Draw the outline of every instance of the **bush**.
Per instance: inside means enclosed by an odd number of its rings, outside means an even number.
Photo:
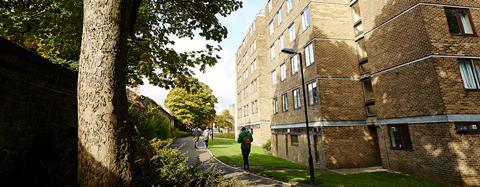
[[[187,157],[178,150],[170,147],[172,140],[165,140],[153,139],[147,142],[141,141],[136,142],[137,148],[141,150],[137,152],[134,167],[136,175],[135,182],[137,186],[233,186],[233,180],[225,179],[220,172],[211,168],[201,171],[193,167],[188,166]]]
[[[164,119],[159,117],[152,112],[148,111],[144,112],[139,111],[131,107],[129,110],[129,123],[133,125],[137,135],[140,135],[148,140],[155,138],[166,139],[171,138],[172,136],[169,123]]]
[[[271,152],[271,140],[268,140],[263,146],[262,144],[262,148],[269,152]]]
[[[231,139],[235,139],[235,133],[213,133],[214,135],[214,137],[223,138]]]

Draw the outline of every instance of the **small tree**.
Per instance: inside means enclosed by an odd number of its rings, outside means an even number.
[[[201,82],[194,78],[190,78],[190,82],[189,85],[195,85],[187,89],[188,88],[175,88],[170,91],[165,101],[165,106],[172,112],[175,117],[185,124],[189,124],[194,126],[198,126],[205,127],[209,124],[214,121],[216,112],[214,108],[217,102],[217,98],[213,95],[213,91],[205,84]]]
[[[219,128],[226,128],[231,129],[233,128],[233,124],[234,120],[232,115],[230,114],[228,110],[223,110],[221,114],[216,116],[215,119],[216,126]]]

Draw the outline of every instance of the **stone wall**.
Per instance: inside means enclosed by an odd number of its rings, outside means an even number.
[[[53,64],[47,60],[0,37],[0,184],[7,185],[13,183],[19,186],[35,184],[42,184],[46,186],[59,186],[76,184],[76,147],[77,127],[76,74],[62,67]]]

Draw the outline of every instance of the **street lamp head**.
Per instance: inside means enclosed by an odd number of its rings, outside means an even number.
[[[296,49],[288,48],[284,48],[280,50],[282,51],[281,52],[288,54],[296,54],[298,53],[294,50]]]

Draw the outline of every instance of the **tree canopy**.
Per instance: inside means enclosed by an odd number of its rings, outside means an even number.
[[[233,124],[234,120],[232,115],[230,114],[228,110],[223,110],[221,114],[216,116],[215,119],[216,127],[221,128],[233,128]]]
[[[128,84],[133,85],[142,84],[142,78],[147,78],[151,84],[167,88],[184,85],[193,73],[192,68],[198,68],[203,72],[207,66],[213,66],[220,58],[216,53],[221,50],[221,46],[214,44],[207,44],[203,50],[186,52],[177,52],[173,48],[175,38],[192,38],[197,35],[215,43],[221,42],[227,35],[227,28],[220,23],[219,18],[230,14],[243,6],[241,1],[235,0],[213,0],[191,1],[165,0],[141,0],[137,10],[133,32],[128,39]],[[0,2],[0,35],[38,53],[56,63],[65,65],[71,69],[77,70],[80,51],[83,16],[83,6],[82,1],[61,0],[29,0],[23,1],[8,0]]]
[[[214,107],[217,102],[217,98],[213,95],[213,91],[209,87],[209,86],[201,82],[194,78],[191,78],[188,80],[196,83],[190,85],[196,85],[189,89],[181,88],[175,88],[170,91],[167,96],[165,102],[166,107],[173,113],[173,115],[183,123],[188,125],[205,127],[214,121],[216,112]]]

